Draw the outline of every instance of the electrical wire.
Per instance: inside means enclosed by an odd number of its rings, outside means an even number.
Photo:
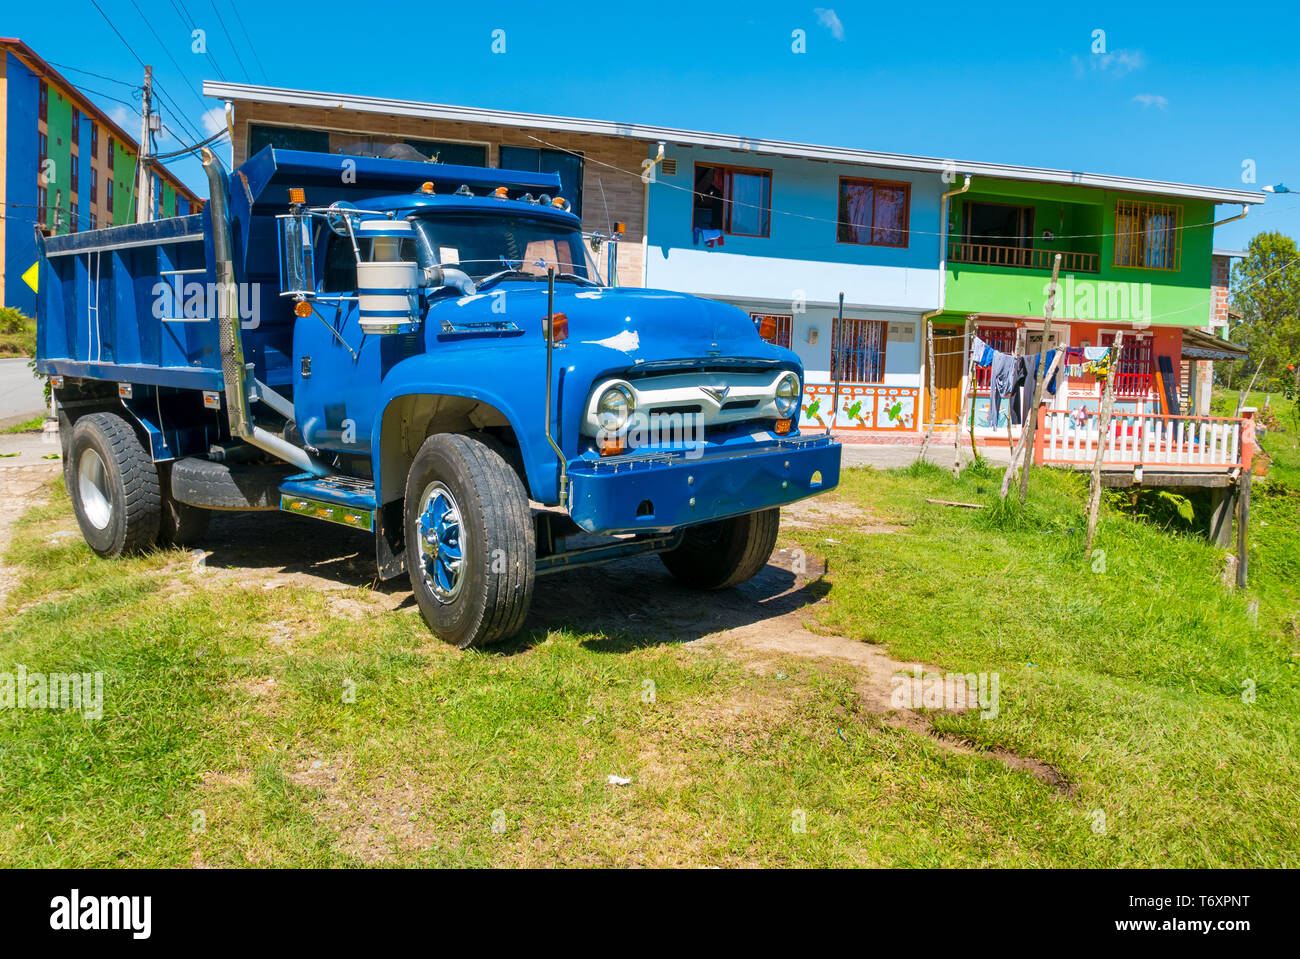
[[[247,41],[254,58],[262,74],[264,82],[270,83],[269,75],[266,70],[255,45],[238,9],[237,0],[229,0],[231,6]]]
[[[733,200],[727,200],[730,205],[771,212],[770,214],[841,226],[854,226],[851,222],[772,208],[768,205],[756,204]],[[529,133],[528,138],[547,147],[608,168],[614,171],[640,180],[643,172],[629,170],[547,141]],[[1077,234],[1055,234],[1055,239],[1094,239],[1112,237],[1129,237],[1144,235],[1145,231],[1118,231],[1111,233]],[[911,235],[946,237],[955,241],[954,235],[949,232],[918,230],[909,228],[899,231]],[[693,188],[656,179],[656,184],[690,194],[694,197],[706,197]],[[1165,231],[1183,231],[1214,226],[1217,221],[1168,227]],[[999,237],[1006,240],[1037,240],[1037,235]],[[1264,214],[1284,211],[1271,211],[1260,211]]]
[[[243,71],[246,82],[251,82],[251,77],[239,53],[238,47],[230,33],[216,5],[215,0],[208,0],[218,20],[220,26],[230,44],[238,63]]]
[[[184,26],[193,34],[197,28],[196,23],[184,5],[184,0],[180,0],[179,5],[177,0],[170,0],[172,6]],[[205,39],[203,52],[221,80],[226,80],[226,75],[207,46]]]

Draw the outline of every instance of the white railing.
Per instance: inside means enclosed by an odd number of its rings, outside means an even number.
[[[1249,466],[1254,444],[1254,424],[1250,411],[1242,411],[1247,415],[1237,418],[1202,416],[1171,416],[1125,412],[1114,413],[1108,426],[1102,467],[1130,466],[1224,470]],[[1079,422],[1067,411],[1042,408],[1035,438],[1035,462],[1088,469],[1094,465],[1098,445],[1101,440],[1099,414],[1091,411]]]

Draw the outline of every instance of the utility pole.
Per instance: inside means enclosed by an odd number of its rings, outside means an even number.
[[[145,66],[142,100],[142,122],[137,161],[136,200],[136,223],[149,222],[152,214],[152,192],[147,164],[150,148],[152,70],[151,66]]]

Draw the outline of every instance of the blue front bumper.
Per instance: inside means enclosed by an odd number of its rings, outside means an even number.
[[[787,504],[834,488],[839,481],[841,445],[821,433],[747,444],[691,458],[683,454],[636,454],[600,460],[580,459],[569,462],[568,469],[572,493],[570,515],[584,531],[603,534],[664,531]]]

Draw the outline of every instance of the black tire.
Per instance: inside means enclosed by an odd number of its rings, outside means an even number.
[[[170,497],[179,503],[207,510],[278,510],[280,502],[279,486],[291,475],[298,471],[280,464],[248,463],[222,463],[198,457],[187,457],[175,461],[171,466],[169,487]]]
[[[146,551],[155,545],[160,531],[162,501],[157,467],[132,427],[121,417],[111,413],[100,412],[86,415],[76,421],[69,441],[68,490],[83,537],[96,554],[109,558]]]
[[[535,536],[527,492],[509,463],[490,444],[466,434],[439,434],[427,438],[413,461],[406,483],[404,514],[407,571],[416,600],[427,625],[440,639],[460,647],[483,646],[514,635],[522,626],[531,603],[535,574]],[[428,555],[420,522],[426,499],[433,495],[430,516],[443,506],[456,507],[441,514],[444,520],[458,512],[456,532]],[[453,550],[462,554],[452,590],[437,582],[438,567]]]
[[[162,495],[162,504],[158,544],[163,547],[189,547],[198,544],[206,533],[209,524],[211,513],[207,510],[178,501],[171,494],[170,465],[159,470]]]
[[[681,543],[677,548],[659,555],[665,566],[683,584],[695,589],[714,590],[726,588],[748,581],[764,568],[775,547],[779,528],[780,509],[774,508],[688,528]]]

